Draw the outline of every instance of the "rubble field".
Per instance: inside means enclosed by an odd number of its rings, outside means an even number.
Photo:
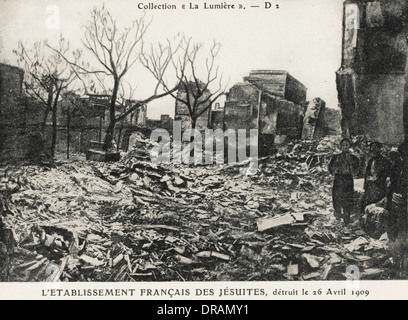
[[[148,157],[149,141],[141,137],[139,143],[145,146],[127,152],[118,163],[103,163],[88,161],[60,161],[53,166],[29,165],[12,165],[0,167],[1,210],[10,213],[4,219],[5,225],[13,230],[15,239],[8,281],[263,281],[286,280],[344,280],[348,278],[350,266],[357,267],[361,279],[394,279],[403,278],[388,247],[386,234],[374,239],[360,228],[358,219],[348,227],[334,219],[331,202],[331,189],[332,179],[327,171],[327,165],[337,138],[326,138],[320,141],[291,142],[283,146],[272,156],[259,159],[258,174],[248,176],[240,175],[238,170],[246,164],[231,164],[208,166],[187,166],[153,165]]]

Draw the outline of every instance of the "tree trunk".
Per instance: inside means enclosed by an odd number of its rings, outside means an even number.
[[[48,93],[46,109],[44,112],[43,118],[43,122],[41,126],[41,132],[43,136],[44,141],[45,140],[46,130],[46,124],[50,111],[52,111],[53,101],[54,86],[50,86],[48,89]]]
[[[43,136],[44,137],[45,135],[46,125],[47,119],[50,111],[51,110],[47,108],[44,112],[42,121],[41,126],[41,133]]]
[[[108,126],[106,130],[105,142],[105,146],[106,150],[108,150],[112,148],[113,144],[113,139],[115,124],[116,124],[115,121],[110,121]]]
[[[51,152],[51,156],[53,157],[55,156],[55,152],[57,135],[57,113],[55,108],[53,108],[52,113],[52,137]]]
[[[52,113],[52,135],[51,154],[52,158],[54,158],[55,154],[56,145],[57,139],[57,113],[58,101],[61,90],[61,88],[59,88],[56,94],[55,98],[53,102]]]
[[[109,124],[106,131],[105,141],[105,145],[106,149],[107,150],[111,149],[113,145],[114,131],[114,130],[116,123],[116,117],[115,113],[116,109],[116,103],[117,95],[119,88],[119,79],[115,78],[114,83],[114,85],[111,98],[109,111],[110,115]]]
[[[197,119],[195,118],[191,118],[191,129],[194,130],[195,130],[196,126]],[[190,157],[194,157],[194,153],[197,152],[196,150],[192,149],[190,151]],[[193,143],[194,141],[194,135],[191,135],[190,138],[190,143]]]
[[[67,145],[66,154],[68,160],[70,156],[70,130],[71,114],[69,110],[68,109],[67,116]]]
[[[119,152],[120,148],[121,141],[123,129],[124,127],[124,120],[121,121],[121,126],[120,126],[118,134],[117,147],[116,151]]]

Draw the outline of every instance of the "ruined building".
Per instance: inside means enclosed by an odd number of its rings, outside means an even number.
[[[164,129],[170,132],[174,131],[173,130],[173,120],[169,114],[161,114],[159,119],[151,119],[147,118],[146,121],[146,128],[149,132],[156,129]]]
[[[49,156],[52,132],[51,114],[46,112],[44,105],[39,101],[26,95],[23,90],[24,72],[21,68],[0,63],[0,162],[10,162],[24,160],[41,160]],[[58,106],[57,115],[57,136],[56,151],[85,152],[89,147],[91,141],[102,141],[109,118],[107,107],[110,97],[106,95],[89,95],[85,97],[65,92]],[[128,115],[123,121],[118,122],[115,131],[115,138],[122,149],[127,149],[129,137],[135,128],[146,126],[147,105],[144,105]],[[124,106],[117,106],[118,115],[138,101],[128,100]],[[44,117],[48,113],[48,120]]]
[[[408,30],[406,26],[408,21],[408,2],[404,0],[348,0],[344,4],[342,56],[341,66],[336,75],[339,102],[342,110],[342,129],[343,135],[366,135],[369,139],[388,144],[400,144],[407,135],[407,128],[408,108],[407,100],[408,96],[408,84],[407,80],[408,70],[407,56],[408,52],[407,38]]]
[[[110,95],[102,94],[89,94],[82,96],[71,93],[72,98],[60,100],[57,112],[57,141],[56,150],[59,152],[66,152],[68,145],[68,130],[69,132],[69,147],[72,152],[77,153],[84,153],[89,149],[91,141],[95,141],[102,142],[109,122],[109,107]],[[120,145],[120,148],[126,150],[128,143],[128,137],[135,128],[145,127],[146,123],[147,106],[144,105],[128,115],[123,121],[119,121],[116,125],[114,135],[115,142]],[[137,102],[136,100],[126,100],[124,105],[116,105],[116,115],[118,116]],[[48,118],[47,125],[48,129],[44,138],[47,141],[51,139],[51,122]]]
[[[24,95],[22,88],[24,75],[24,71],[20,68],[0,63],[0,158],[0,162],[4,163],[22,160],[34,160],[43,156],[44,148],[40,129],[43,122],[42,116],[43,114],[43,108],[42,104],[29,97]]]
[[[305,86],[285,71],[271,70],[258,70],[256,71],[251,71],[249,76],[244,78],[244,81],[235,85],[229,90],[225,104],[224,117],[224,129],[259,129],[260,141],[259,145],[261,150],[272,146],[276,136],[281,135],[289,136],[295,138],[300,138],[302,130],[307,90]]]

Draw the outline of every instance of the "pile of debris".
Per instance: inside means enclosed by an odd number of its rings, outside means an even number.
[[[9,194],[9,200],[14,209],[14,216],[8,216],[5,223],[15,231],[18,245],[12,256],[11,281],[153,281],[246,280],[327,279],[331,280],[346,279],[348,265],[357,265],[363,278],[387,279],[396,275],[391,273],[393,262],[387,253],[385,236],[378,240],[372,239],[356,226],[348,230],[332,219],[331,200],[331,181],[326,169],[327,157],[336,148],[332,138],[316,142],[299,142],[286,146],[273,156],[260,159],[258,174],[254,176],[239,175],[240,165],[204,166],[185,166],[153,165],[149,159],[150,142],[140,136],[139,146],[122,157],[119,163],[73,162],[58,164],[52,168],[31,165],[1,168],[0,174],[8,189],[14,183],[14,191]],[[318,161],[308,162],[309,157],[320,157]]]

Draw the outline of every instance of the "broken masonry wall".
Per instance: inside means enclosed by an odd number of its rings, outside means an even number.
[[[95,126],[95,127],[80,126],[82,127],[70,127],[70,139],[69,141],[70,153],[85,153],[89,148],[91,141],[99,141],[100,133],[99,127]],[[67,134],[68,134],[66,126],[57,126],[57,134],[56,151],[60,153],[65,153],[67,150]],[[52,136],[52,126],[47,126],[45,135],[46,137],[46,141],[50,141],[50,137]]]
[[[342,112],[342,135],[362,135],[367,136],[368,140],[374,140],[391,145],[398,145],[408,138],[408,87],[407,83],[408,75],[408,46],[407,42],[408,2],[404,0],[381,0],[373,1],[362,0],[358,1],[346,1],[344,5],[342,65],[336,76],[339,101]],[[383,220],[385,211],[380,202],[367,207],[362,218],[362,223],[367,232],[384,232],[381,228],[385,224]],[[350,22],[357,19],[358,24],[353,27]]]
[[[269,96],[263,93],[260,105],[259,116],[259,133],[262,135],[267,134],[276,135],[277,129],[277,124],[279,108],[279,103],[277,97]],[[278,99],[281,100],[283,99]]]
[[[45,154],[44,140],[41,131],[41,125],[43,122],[44,107],[41,103],[30,97],[22,95],[22,84],[24,75],[24,71],[17,67],[0,64],[0,161],[2,163],[12,163],[16,161],[42,159]]]
[[[298,105],[281,97],[260,91],[257,86],[247,82],[237,84],[230,89],[225,104],[224,129],[259,129],[259,135],[270,135],[265,141],[273,141],[276,135],[286,135],[295,138],[300,138],[303,124],[303,119],[305,110],[303,106]]]
[[[286,95],[293,100],[300,101],[304,101],[306,94],[306,88],[299,82],[284,71],[268,70],[259,70],[257,71],[252,71],[248,77],[244,78],[244,82],[235,84],[229,91],[225,102],[224,113],[224,130],[233,129],[259,129],[258,144],[258,149],[261,156],[269,154],[274,150],[274,143],[277,136],[287,136],[297,139],[301,138],[305,110],[304,103],[298,104],[285,98]],[[285,86],[289,78],[289,87]]]
[[[248,146],[250,145],[249,134],[249,130],[259,128],[259,122],[258,113],[261,95],[261,93],[256,86],[248,82],[241,82],[243,83],[238,83],[231,87],[226,96],[226,100],[224,105],[223,124],[223,130],[230,130],[228,129],[237,130],[244,129],[247,131],[246,148],[247,154],[249,154]],[[230,142],[227,138],[223,141],[226,148]],[[258,150],[262,151],[262,149],[258,140]],[[227,150],[225,150],[225,155],[227,155]],[[259,133],[258,139],[261,135]]]
[[[230,129],[258,129],[258,111],[260,100],[260,92],[257,87],[247,82],[243,83],[239,83],[235,85],[229,90],[225,104],[224,125],[225,130]]]
[[[325,107],[324,118],[324,136],[336,135],[340,135],[341,133],[341,109],[339,108],[331,108],[327,107],[326,109]]]
[[[295,139],[300,139],[302,131],[304,114],[305,110],[303,106],[297,105],[290,101],[277,99],[278,109],[278,114],[276,126],[277,130],[275,135],[283,135],[288,136]]]
[[[248,82],[256,86],[260,91],[267,92],[276,96],[285,97],[286,87],[287,72],[278,70],[254,70],[250,72],[249,76],[245,77],[244,81]]]
[[[243,79],[248,82],[257,86],[257,88],[266,93],[281,97],[296,104],[303,104],[306,100],[307,92],[307,88],[299,81],[292,76],[286,71],[281,70],[254,70],[250,72],[249,76]]]
[[[92,141],[98,141],[103,142],[104,140],[106,128],[102,128],[102,134],[100,134],[100,130],[98,126],[81,126],[79,127],[71,127],[69,143],[70,154],[77,153],[86,153],[90,146]],[[60,153],[66,153],[67,149],[67,126],[59,126],[57,129],[57,138],[56,151]],[[139,130],[138,128],[133,126],[125,125],[122,130],[119,149],[127,152],[129,145],[129,139],[132,133]],[[118,138],[120,130],[120,126],[116,126],[114,132],[115,144],[120,140]],[[47,126],[46,131],[46,137],[50,137],[52,133],[52,127]]]
[[[23,81],[24,73],[23,69],[13,66],[1,63],[0,64],[0,101],[5,100],[3,99],[18,97],[22,95],[22,85]]]
[[[262,96],[262,101],[260,105],[259,125],[260,133],[261,134],[285,135],[297,139],[301,136],[302,125],[304,114],[304,107],[297,105],[290,101],[271,95],[264,93]]]
[[[223,130],[224,128],[224,110],[211,110],[211,123],[210,127],[215,130],[215,129],[219,129]]]
[[[274,150],[274,143],[276,135],[277,130],[278,110],[279,112],[278,98],[267,94],[263,93],[261,97],[261,102],[259,106],[259,117],[258,121],[259,131],[259,139],[258,143],[259,153],[260,157],[270,155]],[[283,100],[280,97],[279,100]]]
[[[313,100],[308,102],[304,118],[303,124],[302,135],[302,139],[306,140],[321,139],[325,134],[325,113],[326,105],[325,101],[319,98],[314,98]]]
[[[157,128],[161,128],[166,130],[170,132],[173,132],[173,119],[169,116],[171,115],[161,115],[160,122],[160,126]],[[138,126],[139,129],[142,126]]]
[[[58,109],[57,122],[57,136],[56,151],[60,153],[66,153],[68,146],[67,109],[76,110],[71,113],[69,145],[69,153],[86,153],[90,146],[92,141],[104,142],[109,115],[106,114],[107,110],[108,96],[102,95],[91,95],[85,99],[80,99],[75,103],[62,100]],[[146,127],[146,118],[147,106],[143,105],[125,118],[122,128],[122,122],[118,122],[115,127],[114,134],[114,139],[117,144],[120,136],[120,150],[128,150],[129,142],[129,138],[132,132],[141,127]],[[51,141],[52,135],[52,127],[51,123],[47,123],[45,135],[45,141]],[[118,117],[123,111],[123,107],[117,111]]]
[[[338,94],[339,105],[341,109],[342,118],[341,119],[341,130],[343,136],[359,135],[361,127],[352,125],[356,118],[355,115],[356,108],[355,87],[355,76],[353,72],[349,69],[347,70],[341,70],[337,71],[336,76],[336,83]]]
[[[356,86],[357,95],[356,100],[357,106],[353,123],[353,128],[358,128],[355,134],[364,134],[371,140],[375,140],[387,144],[400,144],[404,139],[403,116],[403,109],[404,89],[405,81],[404,76],[398,75],[357,75]]]
[[[365,135],[371,140],[376,140],[388,144],[400,144],[404,139],[404,114],[408,113],[404,105],[408,93],[405,89],[407,73],[407,38],[408,32],[405,26],[408,14],[408,2],[399,0],[383,0],[379,1],[346,1],[344,7],[342,65],[336,76],[338,96],[342,113],[342,132],[344,136],[355,135]],[[357,21],[357,29],[349,25],[353,18]]]
[[[306,102],[307,98],[307,88],[299,81],[289,74],[287,74],[286,84],[285,89],[285,99],[299,105],[301,105]]]

